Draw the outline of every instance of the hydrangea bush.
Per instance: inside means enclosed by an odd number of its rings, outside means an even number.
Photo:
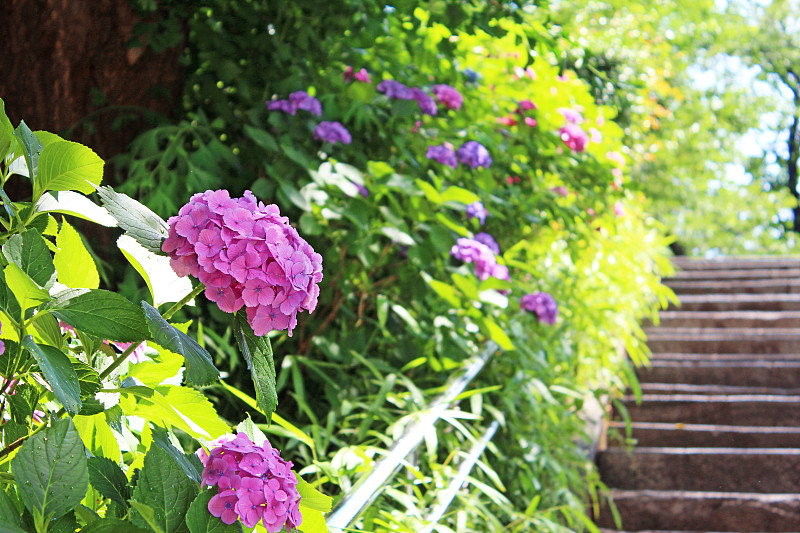
[[[491,340],[505,352],[491,361],[459,408],[465,415],[426,437],[426,447],[367,513],[358,527],[372,531],[415,531],[427,526],[423,517],[454,474],[453,458],[487,427],[495,414],[505,420],[507,429],[494,437],[498,455],[487,456],[469,491],[444,521],[453,529],[536,531],[579,529],[586,520],[586,485],[598,486],[579,445],[584,429],[579,414],[584,401],[623,389],[632,377],[624,350],[637,362],[648,356],[638,320],[669,300],[670,292],[658,284],[660,273],[668,272],[662,230],[646,215],[646,200],[625,189],[625,160],[615,108],[596,105],[588,84],[562,68],[564,51],[542,13],[523,25],[512,16],[467,30],[445,26],[446,14],[399,6],[381,16],[353,18],[355,24],[370,20],[369,31],[348,35],[347,42],[324,41],[330,53],[316,62],[300,55],[282,79],[269,78],[266,70],[242,68],[242,76],[230,77],[222,61],[203,65],[191,78],[203,90],[187,95],[194,103],[181,127],[210,128],[217,142],[179,143],[192,174],[171,173],[159,183],[168,188],[184,182],[191,193],[217,187],[200,179],[213,173],[207,155],[227,171],[231,189],[273,198],[325,260],[327,283],[319,294],[317,311],[299,322],[291,338],[280,336],[282,359],[276,387],[313,440],[286,444],[326,481],[329,493],[345,494],[388,448],[390,439],[418,410],[428,391],[440,391],[445,379]],[[299,90],[320,100],[322,115],[289,111],[275,102]],[[526,307],[526,294],[549,293],[559,312],[540,315]],[[315,132],[324,123],[340,123],[348,132],[349,145]],[[250,47],[247,56],[226,56],[224,64],[245,65],[254,54]],[[262,31],[229,13],[228,26]],[[126,186],[148,189],[153,178],[141,175]],[[166,206],[169,195],[151,194],[152,206]],[[202,319],[213,324],[218,318],[213,312]],[[144,134],[139,147],[159,132]],[[219,39],[236,37],[219,29]],[[278,27],[285,39],[293,31]]]
[[[238,435],[227,437],[233,426],[221,418],[201,389],[223,386],[214,358],[185,323],[170,323],[171,317],[203,292],[228,315],[257,392],[252,412],[269,419],[277,405],[273,356],[267,334],[296,328],[298,313],[316,308],[323,261],[273,205],[260,202],[250,193],[232,199],[225,189],[196,194],[168,223],[140,203],[101,184],[104,162],[90,149],[47,132],[30,130],[24,122],[13,128],[0,101],[0,336],[0,467],[5,488],[0,494],[0,526],[11,533],[33,533],[116,530],[159,533],[225,531],[231,533],[257,525],[267,531],[327,531],[321,513],[330,510],[330,500],[300,478],[249,417],[237,427]],[[73,225],[77,218],[124,231],[117,241],[119,251],[143,277],[149,289],[148,298],[136,304],[115,291],[102,289],[94,257]],[[5,192],[9,180],[22,180],[33,192],[32,201],[13,201]],[[298,100],[298,109],[315,110],[306,100]],[[186,274],[198,278],[193,287]],[[289,430],[300,430],[280,419]]]

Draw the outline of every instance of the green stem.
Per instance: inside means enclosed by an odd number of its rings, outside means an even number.
[[[172,317],[172,315],[176,312],[195,297],[199,295],[205,288],[204,284],[199,283],[191,292],[180,301],[175,304],[166,311],[162,316],[166,320]]]
[[[140,343],[136,343],[134,342],[107,367],[103,372],[99,374],[99,380],[101,381],[107,377],[129,356]]]

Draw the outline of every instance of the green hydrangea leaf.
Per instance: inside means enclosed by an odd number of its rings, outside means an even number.
[[[86,450],[71,420],[63,419],[54,422],[52,426],[32,436],[23,444],[11,463],[20,497],[25,505],[34,515],[39,514],[48,520],[59,518],[79,504],[85,495],[89,485]]]
[[[188,526],[190,533],[242,533],[242,525],[238,520],[232,524],[228,525],[224,523],[221,519],[212,515],[208,510],[208,503],[214,494],[214,490],[203,490],[195,499],[190,506],[186,518],[186,522]]]
[[[277,406],[276,377],[272,348],[269,340],[266,336],[257,337],[247,321],[246,310],[242,309],[236,313],[234,320],[234,332],[241,352],[247,363],[250,370],[255,388],[257,405],[266,416],[269,421]]]
[[[198,493],[198,485],[189,479],[168,453],[158,446],[151,446],[144,460],[144,464],[133,492],[132,511],[132,522],[139,527],[146,528],[150,526],[149,521],[154,522],[158,529],[166,533],[176,533],[187,532],[186,515],[192,501]],[[154,516],[149,517],[135,502],[150,507]]]

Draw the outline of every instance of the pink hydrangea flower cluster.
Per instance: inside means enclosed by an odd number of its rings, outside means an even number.
[[[193,275],[206,285],[205,295],[225,312],[233,313],[246,306],[247,318],[256,335],[261,336],[272,330],[287,330],[290,336],[297,323],[297,313],[303,310],[311,312],[316,308],[322,276],[322,258],[297,232],[274,204],[264,205],[248,190],[242,198],[231,198],[226,189],[195,194],[180,210],[178,216],[169,218],[169,234],[161,249],[169,254],[172,267],[179,276]]]
[[[509,280],[509,271],[506,266],[498,264],[495,254],[487,245],[474,239],[464,238],[459,238],[456,243],[451,249],[451,255],[457,259],[466,263],[475,263],[475,275],[482,281],[492,277],[503,280]]]
[[[587,133],[576,124],[571,122],[569,122],[560,128],[559,133],[561,139],[567,147],[576,152],[584,152],[589,141]]]
[[[238,518],[246,528],[253,528],[260,520],[268,532],[276,533],[284,529],[295,530],[303,522],[299,507],[300,495],[296,487],[298,480],[292,469],[292,462],[281,458],[279,452],[266,441],[260,446],[253,443],[245,433],[239,433],[236,437],[220,440],[208,455],[203,451],[199,454],[204,466],[202,480],[204,484],[218,487],[218,492],[208,502],[208,511],[227,524],[233,524]]]

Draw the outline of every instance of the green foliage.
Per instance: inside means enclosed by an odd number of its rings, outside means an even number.
[[[192,501],[198,493],[198,486],[191,481],[169,455],[158,446],[152,446],[144,459],[144,464],[133,492],[133,501],[150,509],[152,516],[142,507],[135,505],[132,512],[132,520],[133,524],[146,529],[149,525],[157,532],[169,533],[187,531],[187,512]]]

